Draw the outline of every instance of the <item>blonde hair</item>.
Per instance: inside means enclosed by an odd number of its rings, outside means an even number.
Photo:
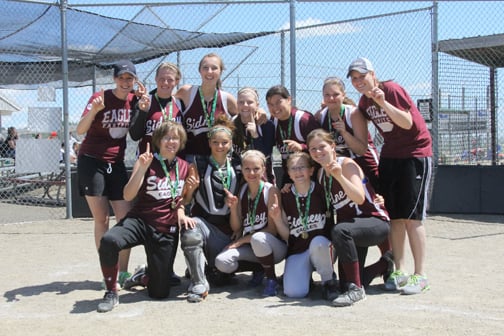
[[[244,93],[252,93],[257,103],[259,103],[259,96],[257,90],[251,87],[243,87],[238,91],[237,96]]]
[[[176,73],[176,79],[179,80],[181,79],[182,75],[180,70],[175,64],[168,62],[162,62],[158,67],[156,71],[156,78],[158,77],[159,73],[162,69],[166,69],[171,70]]]
[[[266,165],[266,158],[264,154],[260,151],[251,149],[246,151],[241,155],[241,159],[242,163],[247,159],[253,157],[258,158],[262,163],[264,168]]]

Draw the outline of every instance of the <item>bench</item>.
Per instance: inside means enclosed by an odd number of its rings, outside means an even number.
[[[42,198],[46,198],[53,200],[53,197],[50,193],[51,187],[55,186],[57,187],[56,196],[56,201],[58,205],[64,204],[61,200],[61,191],[62,187],[66,185],[65,178],[65,171],[63,170],[59,173],[36,173],[7,178],[7,180],[11,183],[11,187],[14,192],[13,194],[16,201],[21,193],[18,191],[25,191],[22,189],[27,189],[32,190],[40,188],[43,188],[43,193]]]

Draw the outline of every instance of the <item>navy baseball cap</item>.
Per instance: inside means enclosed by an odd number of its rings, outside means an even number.
[[[135,77],[136,77],[136,70],[135,65],[130,61],[126,60],[122,60],[113,65],[114,73],[114,77],[118,77],[124,73],[128,73]]]
[[[356,59],[350,64],[350,65],[348,69],[347,76],[347,78],[349,78],[352,71],[357,71],[362,74],[365,74],[369,72],[374,70],[372,63],[366,58],[361,57]]]

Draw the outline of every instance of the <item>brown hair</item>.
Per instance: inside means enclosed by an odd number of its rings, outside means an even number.
[[[211,139],[216,132],[220,131],[224,131],[229,134],[230,138],[233,139],[233,135],[235,128],[234,124],[233,123],[230,119],[228,119],[226,115],[220,115],[215,121],[214,125],[211,127],[207,134],[208,139]]]
[[[219,66],[221,70],[221,75],[225,68],[222,58],[217,54],[215,53],[209,53],[202,57],[199,64],[198,69],[200,72],[204,61],[207,58],[213,57],[218,59],[219,63]],[[220,78],[219,78],[216,84],[216,88],[219,89],[221,88],[222,84],[222,82]]]
[[[335,144],[335,142],[332,134],[327,131],[323,129],[319,128],[319,129],[312,130],[308,135],[306,139],[306,143],[309,148],[309,143],[315,138],[319,138],[323,141],[329,144]]]
[[[159,152],[160,148],[161,139],[172,130],[174,130],[180,138],[180,146],[179,151],[184,148],[187,140],[187,135],[185,130],[183,126],[179,123],[169,120],[164,122],[154,130],[152,137],[152,145],[155,152]]]
[[[329,77],[324,80],[324,81],[322,89],[323,90],[329,85],[336,85],[345,95],[344,99],[343,100],[343,104],[349,105],[356,106],[356,103],[350,98],[346,96],[346,90],[344,82],[338,77]]]
[[[291,154],[290,154],[287,160],[287,169],[292,161],[297,158],[304,159],[306,163],[307,163],[309,168],[313,168],[315,165],[313,160],[308,153],[304,152],[296,152]]]

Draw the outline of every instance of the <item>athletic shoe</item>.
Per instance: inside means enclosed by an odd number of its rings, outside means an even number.
[[[123,287],[125,281],[132,276],[131,273],[127,272],[120,272],[118,278],[118,283],[120,287]]]
[[[187,301],[193,303],[198,303],[202,301],[207,297],[209,290],[209,285],[207,281],[206,280],[204,284],[200,284],[194,285],[191,283],[188,289],[188,292]]]
[[[112,310],[113,308],[119,304],[119,300],[117,292],[111,291],[107,291],[104,296],[102,302],[98,304],[97,311],[100,312],[108,312]]]
[[[263,296],[275,296],[277,295],[277,291],[278,283],[276,279],[267,279],[267,281],[263,291]]]
[[[350,306],[357,302],[365,299],[366,297],[364,288],[359,287],[353,283],[350,283],[348,287],[348,291],[344,293],[339,295],[337,298],[332,301],[332,305],[338,307],[343,307]]]
[[[393,271],[386,281],[384,285],[385,289],[389,291],[395,291],[399,290],[407,284],[409,277],[408,275],[400,270]]]
[[[428,283],[427,277],[425,276],[415,274],[410,276],[408,281],[406,285],[402,288],[402,294],[410,295],[413,294],[419,294],[424,292],[430,289],[430,287]]]
[[[340,293],[339,290],[339,284],[337,280],[332,279],[327,281],[323,284],[322,291],[323,297],[325,300],[332,301],[338,297]]]
[[[145,285],[142,280],[142,279],[146,274],[147,270],[147,266],[144,264],[139,266],[135,269],[135,270],[134,274],[128,278],[123,282],[122,288],[128,290],[136,286],[140,286],[145,287]]]
[[[256,287],[260,285],[262,285],[264,277],[264,271],[262,270],[252,271],[252,278],[249,280],[248,285],[250,287]]]
[[[230,273],[230,274],[222,272],[215,268],[211,268],[206,270],[206,276],[208,281],[212,286],[217,287],[221,287],[225,286],[230,285],[233,283],[233,278],[235,275],[234,273]]]

